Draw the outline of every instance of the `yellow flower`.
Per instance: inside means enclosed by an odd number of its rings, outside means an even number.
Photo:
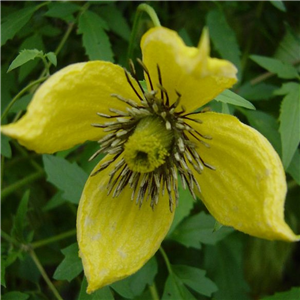
[[[143,37],[141,43],[143,59],[140,63],[144,71],[148,91],[143,91],[132,69],[132,76],[120,67],[109,62],[95,61],[71,65],[57,72],[38,89],[23,118],[16,123],[1,127],[3,133],[16,139],[26,147],[40,153],[51,153],[69,148],[87,140],[101,141],[101,148],[94,156],[103,151],[108,154],[96,167],[86,183],[79,205],[77,223],[79,249],[90,292],[130,275],[143,266],[156,252],[167,233],[172,222],[178,198],[177,176],[181,178],[183,186],[187,186],[194,197],[198,196],[217,220],[223,224],[257,237],[293,241],[299,239],[284,221],[284,201],[286,193],[285,175],[280,159],[268,141],[257,131],[241,123],[233,116],[210,112],[193,112],[236,82],[236,68],[228,61],[209,57],[209,35],[204,29],[198,48],[187,47],[176,33],[163,27],[150,29]]]

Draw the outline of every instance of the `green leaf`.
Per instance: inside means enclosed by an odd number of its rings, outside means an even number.
[[[286,292],[277,293],[272,296],[268,296],[261,299],[262,300],[295,300],[300,299],[300,287],[293,287],[292,289]]]
[[[287,171],[293,178],[297,183],[299,186],[300,184],[300,150],[298,149],[297,149],[288,168]]]
[[[180,224],[177,227],[171,235],[170,238],[182,244],[187,247],[193,247],[197,249],[201,249],[201,243],[208,244],[215,244],[224,238],[229,234],[233,232],[233,229],[228,227],[222,227],[219,231],[214,231],[215,221],[213,217],[202,212],[185,220]]]
[[[49,61],[55,66],[57,66],[57,58],[54,52],[49,52],[45,54]]]
[[[9,292],[3,295],[2,295],[1,299],[4,300],[25,300],[29,298],[29,295],[27,294],[16,291],[12,291],[14,292]]]
[[[174,274],[169,274],[169,275],[165,284],[163,295],[161,299],[164,300],[196,300],[196,299],[185,286],[181,280]]]
[[[273,116],[261,111],[255,111],[243,110],[243,112],[246,116],[250,125],[256,129],[268,139],[271,143],[279,155],[281,155],[282,151],[281,146],[281,139],[278,129],[279,131],[279,124],[278,122]]]
[[[33,94],[28,94],[18,99],[13,105],[10,110],[10,113],[19,113],[21,111],[25,111],[33,96],[31,95]]]
[[[296,69],[292,66],[290,64],[286,63],[274,58],[264,57],[266,56],[251,55],[250,58],[262,67],[272,73],[274,73],[279,77],[284,79],[288,79],[299,78],[299,76]]]
[[[10,138],[2,134],[1,135],[1,155],[5,156],[3,157],[11,158],[12,153],[11,148],[9,143],[10,139]]]
[[[45,14],[45,16],[54,18],[58,18],[63,20],[67,22],[71,22],[75,21],[75,18],[73,17],[73,13],[79,10],[80,10],[81,7],[80,6],[73,3],[67,2],[52,2],[48,5],[49,9]]]
[[[49,201],[48,200],[45,206],[44,206],[42,210],[45,211],[49,211],[61,205],[67,201],[62,197],[63,193],[63,192],[60,191],[54,195]]]
[[[191,195],[188,189],[183,189],[181,182],[180,180],[179,183],[179,203],[175,211],[175,215],[170,229],[168,233],[168,237],[172,233],[177,226],[184,218],[188,216],[190,212],[194,205],[194,200]]]
[[[100,17],[107,22],[108,25],[111,31],[112,31],[121,37],[125,40],[128,41],[130,37],[130,28],[128,24],[126,17],[125,19],[124,17],[119,9],[114,3],[109,3],[112,5],[104,6],[103,6],[99,12]]]
[[[200,294],[210,297],[212,293],[216,292],[218,289],[216,285],[211,280],[206,277],[205,278],[206,271],[196,268],[184,265],[172,265],[172,269],[178,278],[186,285],[194,290]]]
[[[229,90],[225,90],[215,98],[216,101],[234,105],[237,106],[244,107],[250,109],[255,110],[255,108],[253,104],[242,97],[233,92]]]
[[[154,277],[157,273],[157,263],[155,257],[152,257],[138,272],[120,281],[113,283],[111,286],[115,291],[123,297],[128,299],[132,299],[142,294],[147,285],[153,284]]]
[[[23,49],[19,54],[13,61],[10,65],[7,72],[9,72],[14,69],[21,66],[28,62],[28,61],[33,60],[38,57],[42,57],[43,56],[43,52],[36,49]]]
[[[86,292],[87,286],[87,281],[85,277],[84,278],[81,285],[80,293],[78,299],[79,300],[101,300],[99,299],[108,300],[114,300],[114,298],[109,286],[106,286],[96,291],[91,294],[87,294]]]
[[[28,211],[28,205],[30,192],[28,189],[24,194],[21,200],[19,205],[15,216],[11,234],[12,234],[12,237],[21,242],[27,241],[24,235],[24,229],[26,228],[27,224],[26,216]]]
[[[282,95],[283,93],[285,96],[281,104],[280,119],[280,126],[279,131],[281,135],[282,147],[282,158],[285,169],[287,169],[290,163],[299,144],[300,140],[300,84],[292,82],[290,82],[283,85],[281,89],[276,91],[276,94]]]
[[[1,286],[6,287],[5,272],[6,274],[6,265],[5,260],[3,254],[1,256]]]
[[[1,46],[3,46],[8,40],[13,38],[17,32],[19,32],[22,28],[31,18],[33,14],[41,5],[37,5],[39,6],[32,6],[21,9],[9,15],[3,23],[1,27]]]
[[[243,255],[244,255],[242,238],[235,234],[231,234],[228,238],[213,246],[207,245],[204,249],[204,260],[205,269],[210,274],[210,278],[215,282],[218,288],[218,291],[214,293],[213,299],[218,300],[231,300],[235,299],[242,300],[250,300],[249,293],[249,288],[244,278],[243,263]]]
[[[82,33],[83,43],[84,47],[88,56],[89,56],[90,60],[104,60],[113,62],[113,54],[110,42],[107,35],[104,30],[108,30],[106,23],[96,14],[87,10],[85,13],[80,16],[79,21],[79,28],[78,33]]]
[[[63,198],[73,203],[77,204],[81,196],[82,191],[88,176],[76,163],[71,163],[63,158],[49,155],[43,155],[43,160],[46,172],[48,177],[47,180],[53,184],[58,188],[63,191]]]
[[[65,257],[61,263],[59,265],[55,271],[53,278],[57,280],[66,280],[70,282],[73,279],[79,275],[82,271],[83,270],[82,265],[81,259],[79,258],[78,253],[79,252],[77,243],[75,243],[65,248],[61,251],[64,255]]]
[[[276,0],[274,1],[270,1],[271,4],[275,7],[281,11],[286,12],[286,8],[283,2],[284,1]]]
[[[234,31],[230,27],[227,22],[222,10],[211,10],[208,14],[206,20],[207,24],[209,28],[209,34],[213,44],[222,57],[222,58],[226,59],[230,61],[237,67],[239,71],[241,70],[240,53],[241,53],[239,47]],[[240,71],[237,75],[240,76]]]
[[[252,101],[261,101],[268,100],[273,97],[274,97],[274,91],[279,88],[278,87],[274,85],[263,83],[261,83],[253,85],[249,82],[239,87],[239,95],[243,97]]]

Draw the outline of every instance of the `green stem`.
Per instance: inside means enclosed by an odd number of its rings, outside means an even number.
[[[43,278],[47,284],[50,289],[53,293],[56,299],[60,300],[64,300],[63,299],[60,295],[55,287],[49,278],[45,270],[39,260],[36,254],[33,249],[29,249],[29,253],[36,266],[40,272]]]
[[[42,82],[48,78],[48,76],[44,76],[46,77],[42,77],[32,82],[22,89],[13,99],[8,105],[4,111],[1,117],[1,121],[3,121],[3,120],[6,116],[13,105],[20,97],[35,85],[41,82]]]
[[[68,237],[73,236],[76,234],[76,229],[71,229],[73,230],[68,231],[52,237],[46,239],[31,243],[32,248],[35,249],[39,247],[45,246],[46,245],[63,239]]]
[[[167,267],[169,274],[173,274],[173,271],[169,260],[166,253],[162,247],[159,248],[159,249],[163,257]]]
[[[22,187],[27,185],[32,182],[43,177],[44,177],[45,173],[44,171],[39,171],[37,172],[32,174],[18,181],[7,187],[3,189],[1,195],[2,195],[2,199],[6,197],[12,193],[16,190]]]
[[[8,242],[18,247],[20,246],[20,243],[18,242],[14,239],[8,234],[1,229],[1,237],[7,241]]]
[[[159,300],[159,297],[155,283],[154,281],[153,285],[149,285],[149,290],[151,294],[153,300]]]
[[[149,16],[152,21],[154,26],[158,27],[161,26],[160,22],[157,16],[155,11],[152,7],[148,5],[143,3],[138,6],[137,9],[134,20],[130,38],[127,56],[127,60],[128,59],[132,58],[133,54],[134,46],[136,38],[138,31],[140,20],[143,12],[146,12]]]

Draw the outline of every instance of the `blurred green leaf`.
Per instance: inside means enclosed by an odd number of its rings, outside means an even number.
[[[6,268],[5,260],[2,252],[1,255],[1,286],[6,287],[6,282],[5,278]]]
[[[242,97],[233,92],[229,90],[224,90],[223,92],[216,97],[215,98],[216,101],[234,105],[237,106],[244,107],[246,108],[255,110],[255,108],[253,104]]]
[[[20,202],[15,216],[11,234],[12,234],[12,237],[21,242],[26,242],[26,238],[24,235],[24,231],[27,225],[26,214],[27,216],[28,209],[28,205],[30,192],[28,189],[24,194]]]
[[[288,168],[287,171],[293,178],[297,183],[299,186],[300,184],[300,150],[298,149],[297,149]]]
[[[294,287],[289,291],[285,292],[277,293],[272,296],[268,296],[261,299],[262,300],[296,300],[300,299],[300,287]]]
[[[43,211],[48,211],[53,209],[61,205],[67,201],[62,197],[63,194],[64,193],[60,191],[54,195],[46,204],[43,208]]]
[[[281,11],[286,12],[286,8],[283,2],[284,1],[276,0],[274,1],[270,1],[271,4],[275,7]]]
[[[70,282],[72,280],[79,275],[82,271],[83,270],[82,265],[81,259],[79,257],[78,252],[79,252],[77,243],[75,243],[61,250],[65,257],[61,263],[58,266],[54,273],[53,278],[57,280],[66,280]]]
[[[51,2],[48,6],[49,10],[45,13],[45,16],[54,18],[58,18],[63,20],[67,22],[74,22],[75,18],[73,17],[73,13],[74,13],[82,8],[78,5],[70,2],[54,1],[55,2]]]
[[[284,79],[288,79],[299,78],[299,74],[298,74],[296,69],[291,65],[274,58],[271,58],[263,56],[255,55],[251,55],[250,58],[262,67],[272,73],[274,73],[279,77]]]
[[[209,30],[209,34],[213,44],[222,57],[223,58],[228,60],[232,62],[237,68],[240,72],[241,69],[240,54],[241,53],[239,47],[235,34],[235,33],[228,24],[225,16],[223,10],[211,10],[208,14],[206,20]],[[238,76],[240,78],[241,75],[239,71]]]
[[[110,42],[108,37],[105,31],[108,29],[107,25],[95,12],[87,11],[79,17],[79,28],[78,33],[82,34],[83,42],[86,52],[90,60],[102,60],[109,61],[113,62],[113,54]]]
[[[240,87],[239,87],[238,91],[239,95],[243,97],[252,101],[261,101],[268,100],[273,97],[274,97],[274,91],[279,88],[278,87],[274,85],[263,83],[261,83],[253,85],[249,82],[248,82]]]
[[[282,149],[282,158],[285,169],[288,167],[299,144],[300,140],[300,84],[292,82],[288,82],[290,83],[283,84],[282,88],[276,91],[276,95],[285,95],[281,105],[280,116],[280,126],[279,131],[281,135]]]
[[[5,20],[1,26],[1,46],[3,46],[8,40],[13,38],[17,32],[22,29],[22,28],[31,18],[34,12],[42,6],[44,5],[43,3],[43,5],[31,6],[21,9],[7,16]]]
[[[43,155],[43,160],[45,168],[47,175],[47,180],[53,184],[59,189],[63,191],[63,198],[73,203],[78,204],[83,188],[88,176],[76,163],[71,163],[64,159],[63,158],[49,155]]]
[[[183,282],[174,274],[169,274],[169,275],[165,284],[163,295],[161,299],[162,300],[190,300],[197,300],[185,286]]]
[[[2,295],[1,299],[4,300],[25,300],[29,298],[29,295],[27,294],[16,291],[12,291],[14,292],[9,292],[3,295]]]
[[[23,49],[19,54],[13,61],[10,65],[7,71],[8,72],[24,64],[29,61],[39,57],[40,59],[43,55],[43,52],[36,49]]]
[[[120,281],[115,282],[111,286],[115,291],[123,297],[127,299],[132,299],[142,294],[147,285],[153,284],[154,277],[157,273],[157,263],[155,257],[152,257],[138,272]]]
[[[101,300],[99,299],[108,300],[114,300],[114,298],[109,286],[106,286],[96,291],[91,294],[87,294],[86,292],[87,286],[87,281],[85,277],[84,278],[82,282],[80,291],[79,295],[78,300]]]
[[[222,227],[219,231],[214,231],[215,221],[213,217],[202,212],[198,214],[188,218],[178,225],[174,232],[170,235],[170,239],[174,240],[182,244],[187,247],[193,247],[197,249],[201,249],[201,243],[208,244],[215,244],[224,238],[229,234],[233,232],[233,229],[228,227]]]
[[[196,268],[184,265],[172,265],[172,269],[178,278],[186,285],[194,290],[200,294],[210,297],[212,293],[216,292],[218,289],[216,285],[209,279],[205,276],[206,272],[206,271]]]
[[[57,66],[57,58],[54,52],[49,52],[45,54],[49,61],[55,66]]]
[[[12,153],[10,143],[9,145],[10,138],[2,134],[1,135],[1,155],[5,156],[3,157],[11,158]]]
[[[32,98],[32,94],[28,94],[18,99],[13,105],[10,110],[10,113],[17,113],[21,111],[25,111]]]

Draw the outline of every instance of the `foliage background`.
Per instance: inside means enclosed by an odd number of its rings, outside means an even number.
[[[137,274],[90,295],[85,294],[86,282],[83,277],[81,263],[77,255],[75,223],[77,206],[85,180],[96,162],[87,162],[88,158],[98,147],[95,142],[53,155],[38,155],[20,146],[17,142],[1,136],[2,162],[2,238],[1,279],[3,299],[127,299],[214,299],[221,300],[266,299],[300,299],[300,243],[270,242],[244,235],[229,228],[223,228],[213,233],[215,222],[200,202],[194,203],[188,192],[180,190],[180,206],[170,233],[162,245],[163,249]],[[299,85],[300,43],[299,3],[275,1],[241,2],[210,1],[148,2],[155,9],[162,25],[178,31],[187,44],[196,46],[203,27],[208,25],[212,42],[212,56],[230,59],[239,69],[239,82],[232,90],[254,104],[256,111],[215,101],[210,104],[211,109],[235,114],[244,122],[254,127],[267,137],[281,156],[286,170],[289,190],[286,202],[286,220],[296,232],[300,232],[299,186],[300,182],[300,155],[298,147],[300,138],[300,108]],[[2,122],[7,123],[17,119],[23,114],[37,85],[26,88],[28,84],[47,75],[48,68],[51,74],[69,64],[95,59],[108,60],[127,67],[128,52],[131,58],[142,57],[138,46],[141,35],[153,24],[146,14],[141,15],[136,38],[131,41],[131,30],[139,1],[67,1],[61,2],[1,1],[2,26],[1,93]],[[18,67],[7,73],[8,67],[23,49],[38,49],[24,53]],[[26,92],[14,98],[24,87]],[[14,104],[6,110],[13,99]]]

